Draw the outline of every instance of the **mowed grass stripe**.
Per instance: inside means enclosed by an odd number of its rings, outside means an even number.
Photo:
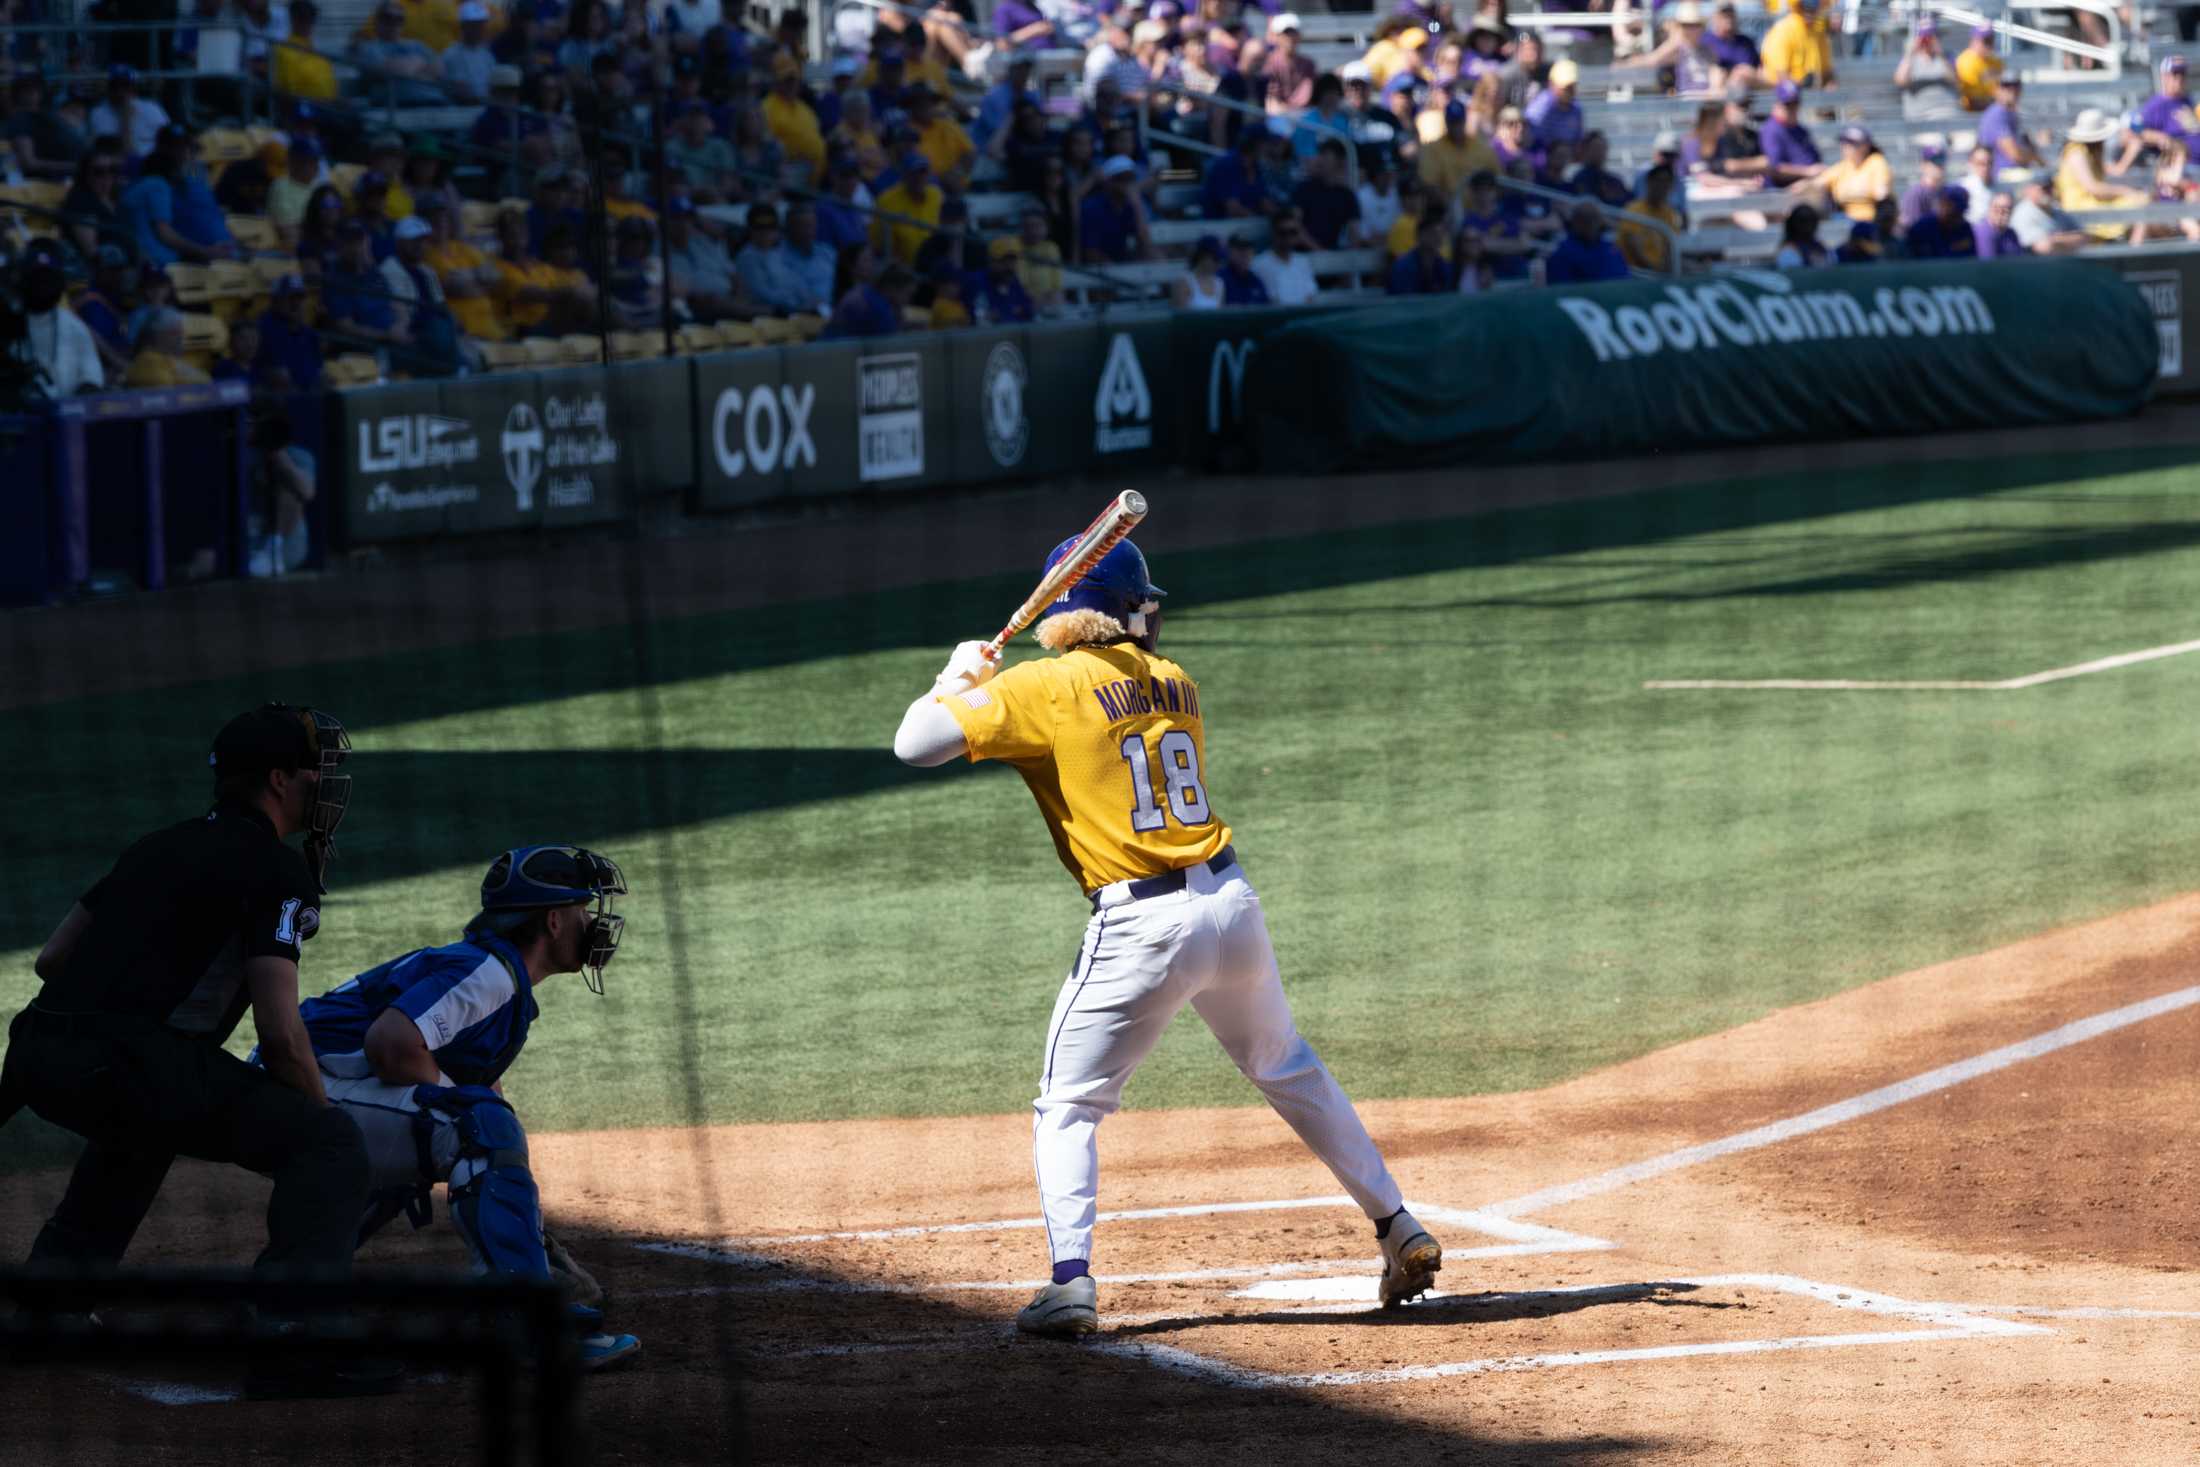
[[[1657,676],[2000,677],[2194,635],[2200,500],[2172,470],[2050,481],[2037,464],[1924,485],[1899,475],[1744,485],[1168,559],[1155,572],[1174,591],[1166,638],[1203,687],[1212,790],[1263,893],[1302,1024],[1356,1095],[1444,1095],[1536,1086],[1865,980],[2181,890],[2196,853],[2171,804],[2195,752],[2179,710],[2200,670],[2174,661],[1999,698],[1921,693],[1867,702],[1640,692]],[[630,933],[604,1004],[561,981],[511,1089],[536,1128],[1009,1110],[1029,1101],[1045,1018],[1085,914],[1016,778],[998,769],[911,774],[884,752],[894,721],[955,640],[997,615],[1004,586],[989,581],[822,609],[657,625],[644,641],[594,634],[315,671],[283,691],[341,708],[361,729],[360,798],[308,979],[326,985],[394,951],[456,933],[485,860],[503,842],[560,837],[604,844],[636,879]],[[149,732],[107,700],[9,717],[0,742],[33,780],[25,878],[6,900],[13,946],[33,944],[128,831],[176,812],[174,769],[193,767],[212,721],[267,689],[187,689]],[[1252,1095],[1188,1019],[1131,1087],[1138,1104],[1245,1103]],[[30,987],[20,954],[0,985],[11,1004]]]

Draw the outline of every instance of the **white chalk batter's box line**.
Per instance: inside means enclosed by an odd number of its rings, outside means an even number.
[[[784,1269],[791,1261],[770,1250],[786,1246],[831,1241],[903,1239],[939,1235],[1040,1229],[1043,1221],[1036,1217],[856,1231],[730,1238],[715,1244],[660,1242],[636,1244],[642,1250],[747,1268]],[[1477,1247],[1446,1249],[1446,1262],[1610,1250],[1616,1243],[1519,1219],[1411,1201],[1407,1208],[1423,1221],[1478,1232],[1502,1241]],[[971,1280],[924,1284],[893,1284],[821,1279],[801,1275],[675,1292],[682,1294],[791,1290],[861,1293],[1027,1292],[1041,1287],[1047,1280]],[[1331,1260],[1166,1272],[1095,1275],[1102,1284],[1141,1284],[1256,1279],[1364,1268],[1372,1274],[1378,1267],[1372,1247],[1365,1263]],[[1351,1198],[1341,1195],[1311,1198],[1196,1204],[1097,1213],[1097,1222],[1120,1222],[1308,1209],[1355,1209]]]
[[[1402,1383],[1477,1374],[1528,1371],[1701,1357],[1732,1356],[1810,1349],[1917,1344],[1928,1342],[2053,1334],[2048,1327],[1988,1317],[1963,1306],[1910,1301],[1857,1289],[1775,1274],[1732,1274],[1665,1280],[1662,1285],[1698,1288],[1754,1288],[1806,1298],[1838,1308],[1911,1321],[1923,1328],[1789,1336],[1774,1338],[1485,1358],[1379,1370],[1288,1373],[1237,1365],[1179,1347],[1124,1340],[1096,1340],[1091,1348],[1210,1382],[1255,1390],[1298,1390]],[[1552,1289],[1499,1298],[1529,1299],[1617,1293],[1660,1286],[1604,1284]],[[1319,1312],[1334,1313],[1334,1305],[1323,1305]],[[1326,1281],[1307,1281],[1309,1291]]]

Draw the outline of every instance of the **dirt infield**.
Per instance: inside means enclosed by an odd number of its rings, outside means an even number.
[[[757,1461],[1450,1461],[2152,1463],[2200,1458],[2192,1360],[2200,1338],[2195,1110],[2200,1086],[2200,895],[1889,980],[1528,1095],[1367,1105],[1410,1198],[1448,1244],[1442,1294],[1393,1314],[1371,1310],[1375,1261],[1366,1225],[1267,1111],[1125,1112],[1103,1129],[1103,1207],[1098,1253],[1106,1328],[1084,1346],[1022,1340],[1007,1321],[1045,1266],[1030,1187],[1027,1121],[1014,1116],[546,1136],[533,1147],[552,1213],[617,1290],[617,1320],[647,1344],[635,1369],[589,1383],[586,1412],[600,1461],[722,1461],[732,1444],[726,1391],[743,1376]],[[110,1435],[163,1443],[158,1461],[258,1461],[252,1404],[144,1402],[151,1378],[24,1371],[13,1378]],[[202,1219],[252,1216],[264,1188],[196,1166],[179,1171],[144,1240],[146,1260],[236,1259]],[[0,1255],[22,1250],[61,1178],[19,1178],[0,1209]],[[1807,1128],[1628,1179],[1611,1170],[1707,1146],[1880,1092]],[[456,1261],[456,1240],[443,1227],[371,1245],[372,1264]],[[408,1420],[444,1401],[464,1428],[456,1387],[429,1385],[408,1397]],[[321,1461],[389,1460],[364,1446],[323,1450]],[[322,1408],[328,1423],[366,1421],[347,1406]]]

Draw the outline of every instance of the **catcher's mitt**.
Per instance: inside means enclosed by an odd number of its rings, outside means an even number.
[[[542,1239],[554,1281],[563,1289],[569,1302],[602,1309],[608,1297],[606,1291],[588,1271],[572,1257],[559,1240],[546,1229]]]

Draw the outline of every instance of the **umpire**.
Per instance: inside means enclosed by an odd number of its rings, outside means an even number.
[[[368,1158],[356,1124],[328,1101],[299,1013],[299,948],[318,928],[321,878],[349,797],[350,776],[337,772],[351,747],[340,722],[318,710],[271,703],[231,720],[217,735],[211,755],[216,797],[211,811],[136,840],[72,908],[35,959],[44,988],[12,1024],[0,1084],[0,1123],[20,1105],[89,1140],[59,1207],[33,1244],[32,1265],[94,1269],[118,1264],[177,1155],[239,1165],[273,1178],[267,1244],[257,1265],[268,1276],[346,1278],[368,1187]],[[221,1047],[250,1004],[267,1068],[248,1066]],[[307,835],[304,856],[283,842],[301,831]]]

